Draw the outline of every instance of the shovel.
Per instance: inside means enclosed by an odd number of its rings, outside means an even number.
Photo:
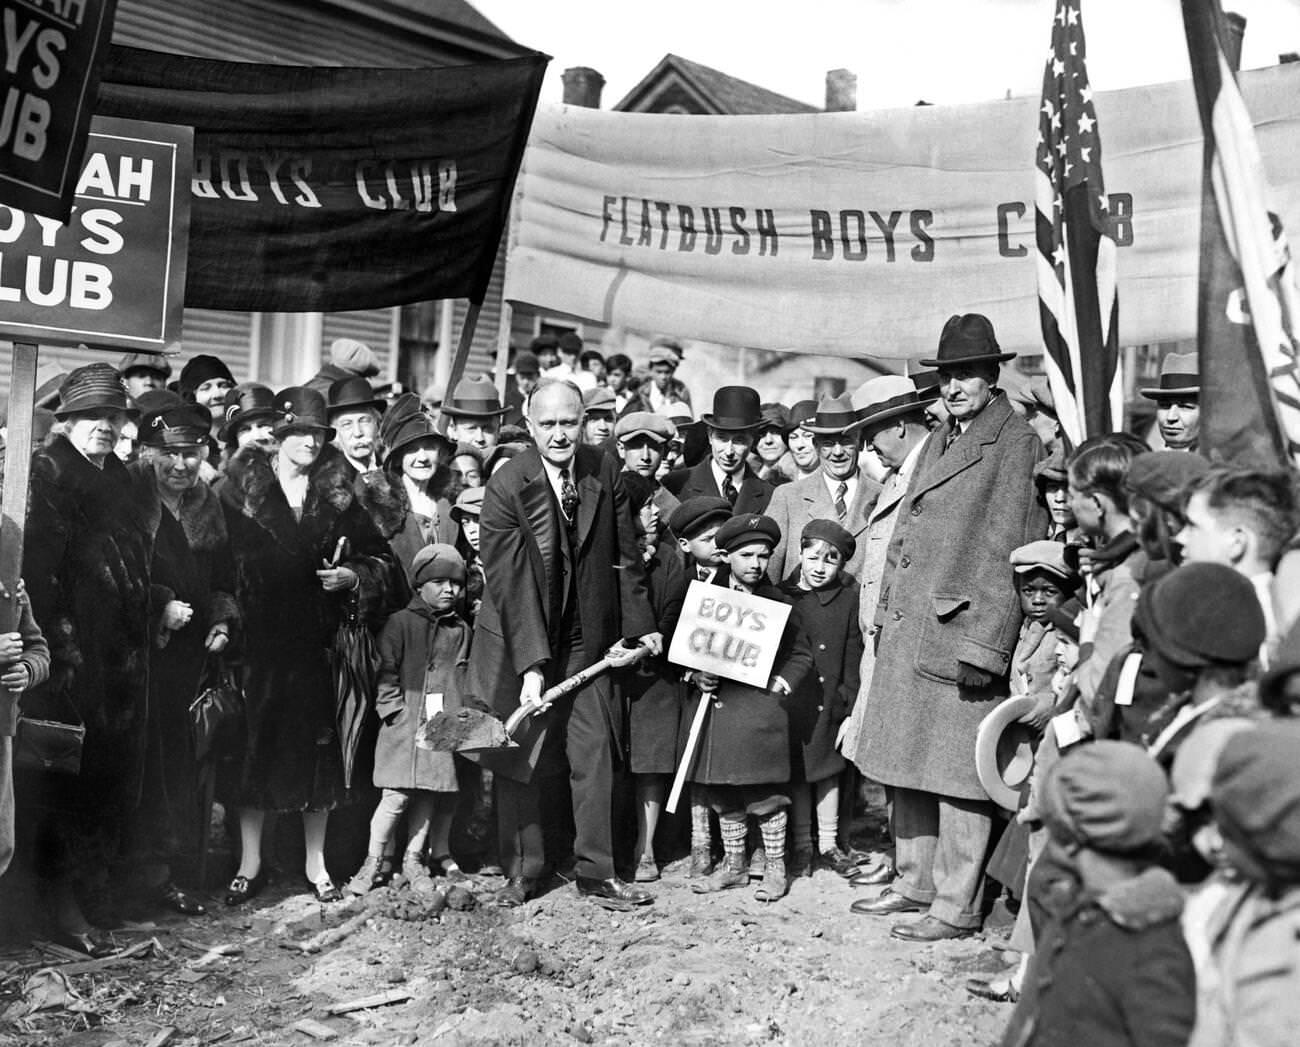
[[[629,646],[623,641],[609,649],[601,660],[558,683],[544,692],[540,705],[519,706],[504,724],[489,714],[476,709],[464,708],[434,714],[422,729],[417,744],[434,751],[467,751],[515,747],[513,736],[528,717],[548,708],[554,701],[583,686],[595,677],[612,668],[622,668],[636,663],[648,653],[648,649],[638,644]]]

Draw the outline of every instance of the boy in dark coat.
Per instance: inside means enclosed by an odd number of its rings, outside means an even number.
[[[1046,853],[1052,859],[1038,864],[1030,884],[1030,903],[1049,920],[1040,937],[1018,1004],[1002,1042],[1004,1047],[1086,1044],[1090,1047],[1186,1047],[1196,1015],[1196,986],[1192,961],[1179,922],[1184,897],[1173,877],[1150,859],[1160,842],[1168,788],[1163,771],[1138,745],[1103,740],[1068,750],[1048,777],[1040,802],[1050,837]]]
[[[784,858],[790,769],[788,701],[814,665],[796,610],[791,610],[773,666],[773,676],[764,689],[696,671],[689,681],[712,700],[693,761],[692,781],[705,787],[705,800],[719,816],[724,848],[724,863],[694,889],[700,894],[747,885],[749,877],[745,851],[748,815],[756,815],[766,855],[764,875],[755,895],[760,901],[775,901],[787,894],[788,882]],[[790,602],[766,577],[771,554],[780,537],[779,527],[767,516],[745,514],[731,518],[718,530],[715,542],[727,565],[711,584],[782,603]]]
[[[789,711],[791,734],[791,784],[794,855],[791,871],[794,876],[811,876],[814,852],[820,856],[821,865],[847,877],[856,872],[852,859],[838,847],[839,776],[846,763],[836,748],[840,730],[856,699],[864,644],[858,618],[860,587],[843,569],[856,552],[856,540],[848,530],[831,520],[817,519],[805,524],[800,540],[800,566],[781,587],[799,614],[804,629],[811,642],[816,676],[810,673]],[[811,831],[814,797],[817,815],[816,842]]]
[[[407,607],[388,618],[379,641],[380,665],[376,707],[381,720],[375,755],[374,784],[384,791],[371,822],[368,858],[344,889],[351,894],[363,894],[378,884],[384,852],[402,815],[409,811],[408,839],[401,870],[407,881],[416,891],[433,888],[423,857],[427,842],[434,872],[451,876],[461,871],[449,852],[450,829],[459,785],[453,755],[424,747],[421,729],[436,712],[460,707],[470,646],[471,629],[455,611],[466,577],[464,559],[451,545],[433,543],[414,555],[410,576],[417,593]]]

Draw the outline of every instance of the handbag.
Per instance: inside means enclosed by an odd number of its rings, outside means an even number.
[[[70,723],[19,716],[13,749],[13,768],[73,775],[80,773],[86,728],[70,698],[64,695],[64,699],[71,710],[75,722]]]
[[[189,707],[192,737],[196,762],[201,763],[210,758],[225,756],[242,748],[246,731],[246,712],[243,692],[235,681],[234,673],[220,656],[212,656],[206,659],[200,677],[197,695]]]

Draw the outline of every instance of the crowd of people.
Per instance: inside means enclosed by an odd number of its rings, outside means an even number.
[[[515,354],[505,397],[486,376],[464,378],[434,398],[377,396],[370,350],[342,339],[312,381],[280,391],[236,380],[219,358],[194,356],[173,380],[169,362],[143,355],[79,368],[65,378],[52,412],[38,412],[18,630],[1,636],[0,872],[14,856],[38,885],[48,922],[63,942],[97,957],[116,948],[109,930],[131,892],[188,915],[202,913],[208,806],[219,799],[236,855],[223,901],[233,907],[255,899],[273,873],[268,814],[300,817],[304,876],[322,903],[398,881],[423,892],[468,866],[501,876],[496,903],[520,907],[561,878],[594,903],[620,911],[651,904],[665,865],[677,859],[699,894],[745,889],[774,904],[819,868],[865,890],[850,908],[906,943],[971,936],[997,903],[1014,914],[1007,975],[967,986],[978,996],[1014,1002],[1006,1043],[1283,1043],[1296,1019],[1300,920],[1300,513],[1294,473],[1214,465],[1198,452],[1199,385],[1195,356],[1170,355],[1144,396],[1155,405],[1157,439],[1118,432],[1067,446],[1043,382],[1010,396],[998,381],[1008,360],[987,317],[952,316],[919,374],[875,378],[846,394],[782,406],[741,385],[717,388],[698,417],[677,374],[682,346],[661,339],[642,363],[584,348],[576,334],[542,338]],[[765,687],[670,663],[667,652],[690,586],[698,581],[790,607]],[[239,737],[216,759],[196,753],[190,703],[222,681],[242,694]],[[461,707],[520,722],[511,745],[450,752],[428,744],[430,724]],[[856,850],[848,832],[866,780],[885,786],[891,846]],[[332,812],[350,808],[369,816],[367,843],[330,872],[326,846]],[[482,853],[455,854],[453,824],[486,793],[497,831]],[[686,763],[682,817],[665,815],[670,782]],[[560,687],[619,648],[621,667]],[[358,703],[360,730],[343,725],[345,698]]]

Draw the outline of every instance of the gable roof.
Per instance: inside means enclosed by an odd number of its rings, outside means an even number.
[[[813,113],[822,111],[816,107],[729,75],[720,71],[669,53],[613,108],[619,111],[659,112],[656,102],[674,95],[687,98],[694,103],[691,108],[710,115],[759,115]]]
[[[518,44],[478,10],[467,0],[327,0],[335,6],[350,9],[374,19],[426,35],[433,35],[460,43],[470,49],[477,47],[495,53],[498,58],[528,53],[529,49]]]

